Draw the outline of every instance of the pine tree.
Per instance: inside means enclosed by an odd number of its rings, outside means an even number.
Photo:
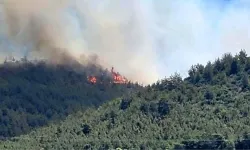
[[[239,72],[240,68],[240,66],[239,66],[237,58],[234,58],[231,64],[230,73],[231,74],[237,74]]]
[[[239,56],[239,60],[241,64],[246,64],[247,60],[247,55],[245,50],[241,50],[239,53],[238,58]]]
[[[244,89],[249,87],[249,82],[248,75],[244,73],[242,77],[242,85]]]
[[[206,66],[204,71],[204,75],[203,76],[206,81],[212,81],[213,75],[213,68],[211,62],[208,62]]]

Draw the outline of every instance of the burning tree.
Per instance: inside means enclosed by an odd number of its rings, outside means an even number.
[[[124,84],[128,83],[128,81],[125,77],[120,75],[118,72],[114,72],[114,68],[112,67],[111,71],[114,84],[115,83],[120,84]]]
[[[113,67],[112,66],[111,73],[111,79],[112,77],[111,81],[112,79],[111,83],[120,84],[127,84],[128,82],[128,81],[125,77],[121,75],[117,72],[115,72]],[[97,77],[92,75],[87,77],[89,82],[93,83],[93,84],[97,83]],[[100,83],[102,83],[101,81]]]
[[[97,78],[94,76],[88,76],[88,81],[94,84],[97,82]]]

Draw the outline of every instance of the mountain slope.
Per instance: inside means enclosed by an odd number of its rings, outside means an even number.
[[[84,110],[89,107],[96,107],[108,100],[113,99],[120,96],[136,87],[136,85],[128,84],[130,85],[121,85],[110,84],[111,76],[109,72],[95,66],[80,66],[79,64],[71,65],[49,65],[44,60],[36,63],[32,62],[24,61],[22,62],[9,62],[1,65],[0,70],[0,137],[3,138],[14,136],[26,133],[36,127],[47,125],[50,122],[65,118],[69,114],[76,112],[80,110]],[[102,84],[98,83],[94,84],[90,83],[87,79],[87,75],[95,75],[102,80]]]
[[[158,149],[156,148],[164,149],[168,148],[181,149],[235,149],[250,148],[249,136],[250,126],[250,95],[249,88],[250,58],[246,56],[246,52],[242,51],[234,57],[229,54],[225,54],[222,59],[219,59],[212,63],[210,62],[205,66],[199,64],[191,67],[189,71],[189,77],[183,80],[178,74],[146,87],[129,95],[118,98],[103,105],[96,110],[90,109],[84,113],[80,113],[69,117],[60,124],[52,125],[36,130],[29,134],[20,136],[7,141],[1,141],[1,148],[13,149],[17,148],[24,149],[36,149],[40,148],[49,149],[106,149],[119,147],[129,149],[133,148],[138,149]]]

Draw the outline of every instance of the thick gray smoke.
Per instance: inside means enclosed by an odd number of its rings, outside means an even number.
[[[146,83],[151,83],[164,76],[168,76],[176,71],[183,75],[192,64],[200,63],[205,64],[208,60],[212,60],[226,52],[236,52],[242,49],[250,50],[250,3],[246,0],[231,1],[219,0],[156,0],[63,0],[5,0],[0,8],[0,50],[12,53],[16,55],[28,55],[31,57],[45,57],[57,62],[62,61],[60,58],[60,53],[66,53],[83,63],[87,63],[85,57],[97,53],[100,63],[106,67],[114,66],[118,71],[131,79]]]
[[[139,4],[131,0],[126,2],[121,0],[115,1],[82,1],[40,0],[9,0],[4,3],[5,22],[8,29],[8,38],[14,40],[18,45],[23,45],[32,52],[44,57],[49,57],[56,61],[61,57],[57,53],[66,52],[81,62],[81,55],[90,55],[93,53],[98,55],[102,64],[107,67],[114,66],[121,73],[133,80],[137,80],[140,82],[148,83],[157,80],[157,73],[154,64],[155,59],[152,44],[148,34],[144,14],[137,9]]]

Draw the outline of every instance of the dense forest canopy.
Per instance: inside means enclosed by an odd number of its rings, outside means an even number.
[[[188,77],[184,79],[177,73],[172,76],[140,89],[133,90],[130,94],[126,94],[102,105],[96,110],[95,108],[90,108],[86,111],[71,115],[65,120],[59,124],[53,124],[33,131],[26,135],[22,135],[0,143],[1,148],[13,149],[17,148],[22,149],[101,149],[107,149],[118,148],[129,149],[133,148],[142,150],[149,149],[250,149],[249,133],[250,129],[250,94],[249,90],[250,60],[245,51],[241,50],[235,57],[230,54],[226,54],[212,62],[209,62],[204,66],[200,64],[195,65],[190,68]]]
[[[113,99],[122,95],[139,86],[130,84],[114,84],[110,83],[112,79],[109,71],[101,68],[96,65],[92,64],[85,66],[83,66],[77,63],[53,65],[48,63],[44,60],[38,61],[28,61],[26,57],[18,61],[13,58],[9,61],[7,61],[0,65],[0,137],[2,138],[19,135],[27,132],[36,127],[47,125],[49,122],[62,119],[71,114],[81,110],[84,110],[89,107],[96,107],[108,100]],[[98,77],[98,79],[102,81],[102,84],[99,83],[93,84],[87,80],[87,75],[94,75]]]

